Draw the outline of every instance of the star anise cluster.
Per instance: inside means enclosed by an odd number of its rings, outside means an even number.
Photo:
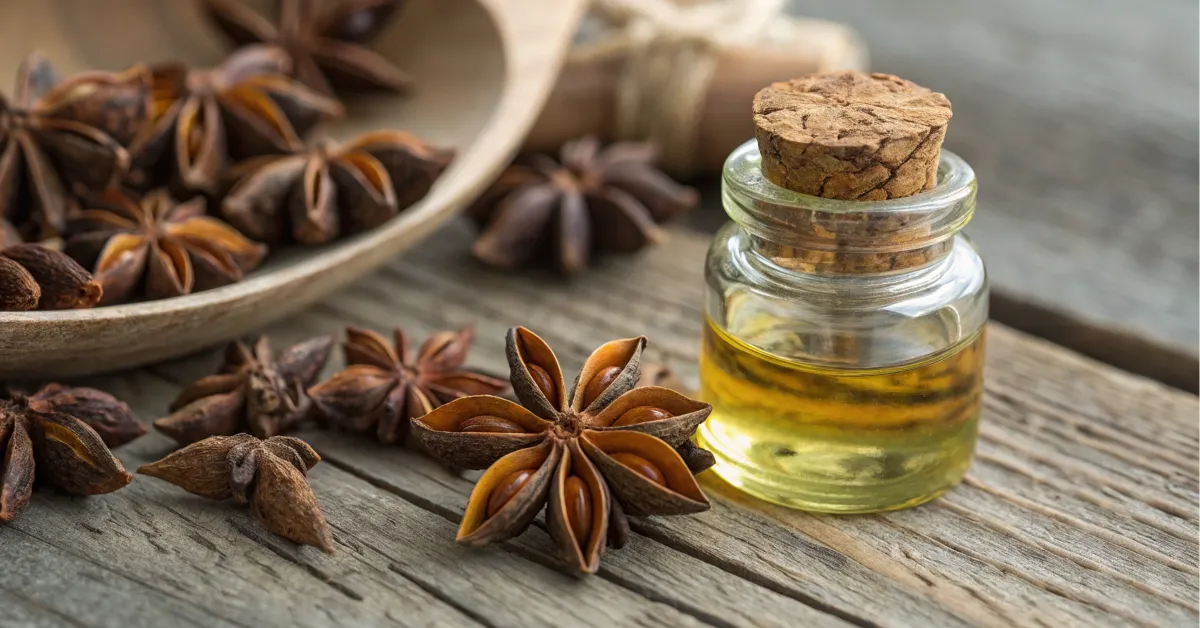
[[[33,53],[21,62],[11,100],[0,95],[0,311],[43,309],[68,309],[92,307],[100,301],[102,289],[86,270],[62,254],[33,242],[23,244],[23,240],[63,236],[75,193],[111,185],[122,179],[131,160],[125,145],[131,142],[148,114],[149,72],[141,65],[121,73],[85,72],[62,82],[42,54]]]
[[[475,547],[503,541],[521,533],[545,506],[548,527],[568,568],[583,573],[595,573],[606,545],[621,548],[629,533],[627,516],[674,515],[705,511],[710,504],[693,476],[713,464],[712,454],[691,444],[690,438],[712,407],[668,389],[653,386],[637,387],[645,337],[611,341],[590,354],[571,388],[567,388],[558,360],[547,344],[530,330],[518,327],[508,332],[507,351],[513,389],[521,404],[488,395],[459,398],[413,421],[413,437],[436,458],[454,466],[485,470],[471,494],[458,533],[458,542]]]
[[[30,396],[10,389],[0,399],[0,524],[8,523],[28,505],[35,483],[50,485],[63,492],[78,495],[94,495],[112,492],[128,484],[132,478],[108,449],[140,436],[144,430],[127,405],[99,390],[50,384]]]
[[[675,182],[655,167],[657,152],[651,144],[626,142],[602,148],[596,138],[588,137],[563,145],[558,162],[546,155],[528,155],[514,163],[467,211],[482,232],[472,248],[475,255],[486,263],[503,268],[515,268],[548,262],[567,276],[579,272],[599,253],[629,253],[664,239],[659,225],[695,207],[697,191]]]
[[[279,30],[238,2],[211,0],[203,5],[233,38],[244,45],[215,67],[196,68],[177,63],[142,64],[122,72],[85,72],[60,81],[46,59],[35,53],[22,62],[11,99],[0,96],[0,250],[0,310],[65,309],[180,296],[238,281],[264,259],[267,244],[316,244],[379,226],[425,196],[454,156],[401,131],[372,131],[341,145],[324,138],[309,145],[307,138],[319,126],[344,114],[341,103],[327,93],[326,74],[338,84],[380,84],[399,89],[404,78],[377,55],[358,46],[375,35],[395,8],[395,2],[354,0],[322,14],[307,2],[285,2]],[[63,238],[76,265],[36,241]],[[292,76],[316,84],[315,90]]]
[[[378,35],[401,4],[401,0],[344,0],[324,12],[317,11],[314,0],[279,0],[277,17],[274,21],[250,8],[240,0],[201,0],[200,6],[211,22],[235,45],[269,44],[282,50],[291,58],[293,75],[308,87],[331,96],[335,90],[383,90],[404,93],[412,83],[409,77],[383,56],[364,45]]]
[[[192,68],[176,62],[152,66],[151,115],[132,146],[134,167],[133,184],[145,188],[172,182],[178,189],[211,194],[217,192],[223,172],[234,162],[254,156],[295,150],[303,145],[302,138],[319,123],[343,116],[341,104],[309,89],[286,76],[291,67],[289,58],[280,50],[259,46],[241,49],[214,68]]]
[[[138,66],[121,73],[85,72],[61,82],[47,59],[39,53],[32,53],[21,62],[11,100],[0,96],[0,218],[15,224],[25,239],[40,239],[62,235],[65,229],[71,194],[79,189],[97,189],[116,183],[124,176],[131,160],[126,147],[142,126],[148,114],[150,75],[146,67]]]
[[[296,542],[317,547],[332,554],[332,536],[307,479],[307,472],[320,461],[319,455],[303,441],[292,437],[278,436],[261,440],[249,434],[242,433],[230,436],[214,436],[185,447],[156,462],[141,466],[137,473],[161,479],[199,496],[215,500],[233,499],[240,504],[248,504],[266,529]]]
[[[444,331],[430,336],[413,355],[407,336],[401,329],[394,330],[392,343],[373,331],[351,327],[346,329],[347,341],[344,345],[346,368],[307,390],[309,395],[324,420],[346,431],[359,432],[373,431],[377,439],[384,444],[392,444],[403,440],[409,429],[410,419],[420,417],[447,402],[470,395],[498,394],[508,387],[507,382],[462,367],[472,342],[472,328],[466,327],[456,332]]]

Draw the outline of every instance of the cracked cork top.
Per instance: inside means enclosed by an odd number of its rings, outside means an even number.
[[[906,197],[934,187],[941,146],[952,113],[949,100],[943,95],[893,75],[847,71],[814,75],[773,84],[757,93],[754,100],[754,125],[765,177],[775,184],[800,193],[835,199],[867,201]]]

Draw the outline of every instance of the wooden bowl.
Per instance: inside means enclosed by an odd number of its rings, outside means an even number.
[[[457,148],[458,158],[424,200],[377,230],[322,247],[284,250],[241,283],[182,297],[158,301],[73,311],[0,313],[0,379],[58,378],[124,369],[179,356],[244,335],[304,307],[365,274],[429,234],[486,187],[513,154],[537,115],[557,73],[585,4],[580,0],[410,0],[373,45],[414,77],[417,88],[410,98],[387,96],[348,101],[347,119],[331,130],[334,137],[347,137],[374,128],[408,129],[433,143]],[[217,62],[228,48],[189,0],[11,0],[0,3],[0,85],[10,90],[20,58],[33,49],[42,49],[64,74],[87,68],[117,69],[139,62],[175,59],[204,66]]]

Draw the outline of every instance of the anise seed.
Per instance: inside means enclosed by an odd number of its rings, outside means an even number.
[[[585,548],[589,538],[592,525],[592,510],[591,495],[585,482],[578,476],[569,476],[565,483],[565,507],[568,525],[581,547]]]
[[[587,407],[606,389],[614,382],[621,371],[621,367],[617,366],[609,366],[596,373],[589,382],[586,388],[583,403],[583,407]]]
[[[531,469],[523,469],[507,476],[494,488],[488,500],[487,509],[487,517],[490,518],[494,516],[529,482],[533,475],[535,470]]]
[[[459,426],[458,431],[462,432],[485,433],[526,433],[526,430],[519,424],[511,420],[492,415],[481,415],[464,420]]]
[[[665,480],[659,468],[648,460],[636,454],[625,452],[611,454],[612,459],[654,482],[662,486],[666,486]]]
[[[672,416],[670,412],[660,408],[652,406],[637,406],[623,413],[612,425],[614,427],[631,425],[669,418]]]
[[[547,370],[536,364],[528,363],[526,367],[535,383],[553,407],[558,405],[558,400],[556,388],[553,380]]]

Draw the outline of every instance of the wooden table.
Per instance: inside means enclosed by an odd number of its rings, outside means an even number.
[[[707,473],[702,482],[715,501],[711,511],[695,516],[637,521],[630,546],[607,554],[599,575],[580,581],[556,571],[543,527],[490,551],[461,548],[452,539],[472,482],[404,449],[382,447],[352,435],[315,431],[302,433],[324,458],[310,476],[337,543],[332,557],[263,532],[246,509],[190,496],[168,484],[143,476],[115,494],[83,499],[39,491],[26,512],[0,534],[0,625],[157,626],[383,625],[508,626],[801,626],[1122,625],[1195,626],[1198,618],[1197,398],[994,324],[989,331],[987,385],[978,457],[965,483],[947,496],[921,508],[882,515],[843,517],[806,514],[765,504],[738,494]],[[602,341],[646,332],[651,340],[647,360],[668,362],[687,383],[695,384],[705,235],[676,229],[670,242],[636,259],[613,261],[567,285],[547,275],[521,277],[485,270],[467,255],[468,233],[457,224],[382,271],[270,331],[280,343],[336,332],[349,323],[384,330],[399,324],[419,338],[434,330],[474,322],[478,338],[470,363],[503,374],[503,330],[514,324],[526,324],[549,340],[570,372]],[[91,381],[128,400],[146,421],[160,415],[181,386],[215,367],[217,350],[179,362]],[[117,451],[129,469],[170,451],[169,440],[153,433]]]

